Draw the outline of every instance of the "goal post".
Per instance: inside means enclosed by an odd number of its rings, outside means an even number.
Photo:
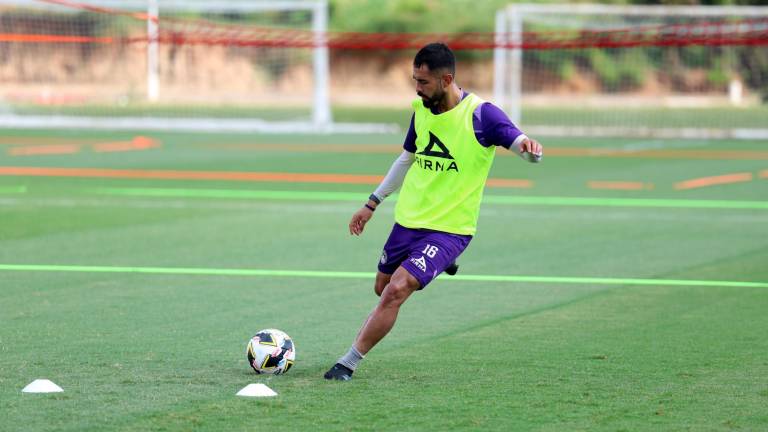
[[[514,120],[532,134],[567,136],[628,136],[674,138],[731,138],[768,139],[768,42],[765,37],[768,26],[768,6],[660,6],[584,4],[511,4],[496,13],[496,47],[494,51],[494,99]],[[748,37],[753,34],[761,34],[759,41]]]
[[[202,130],[280,132],[342,132],[391,131],[395,126],[363,123],[341,124],[333,122],[329,91],[328,0],[258,0],[242,2],[214,2],[199,0],[103,0],[90,3],[77,0],[0,0],[0,82],[0,127]]]

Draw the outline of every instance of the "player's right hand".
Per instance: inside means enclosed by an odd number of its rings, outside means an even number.
[[[355,235],[359,235],[363,232],[365,224],[370,220],[374,213],[369,209],[364,207],[354,213],[351,220],[349,224],[349,230],[350,234]]]

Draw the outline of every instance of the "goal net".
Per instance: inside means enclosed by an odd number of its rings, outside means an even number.
[[[333,128],[328,93],[328,48],[323,42],[327,24],[327,0],[260,0],[243,2],[169,1],[145,0],[112,0],[89,4],[66,0],[0,0],[0,125],[15,127],[62,127],[220,130],[299,131],[321,131]]]
[[[587,4],[547,5],[516,4],[499,11],[496,17],[496,33],[494,99],[531,134],[570,136],[626,136],[680,138],[768,138],[768,7],[660,6],[620,6]]]

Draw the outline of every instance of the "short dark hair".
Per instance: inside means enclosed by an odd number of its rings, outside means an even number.
[[[430,71],[434,71],[440,69],[447,69],[450,73],[455,75],[455,56],[448,46],[442,43],[430,43],[419,50],[414,59],[414,66],[417,68],[425,64],[426,64]]]

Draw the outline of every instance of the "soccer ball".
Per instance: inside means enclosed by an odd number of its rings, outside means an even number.
[[[296,352],[292,339],[285,332],[275,329],[265,329],[260,331],[248,342],[246,351],[249,364],[259,374],[273,374],[277,375],[286,373],[294,365]]]

